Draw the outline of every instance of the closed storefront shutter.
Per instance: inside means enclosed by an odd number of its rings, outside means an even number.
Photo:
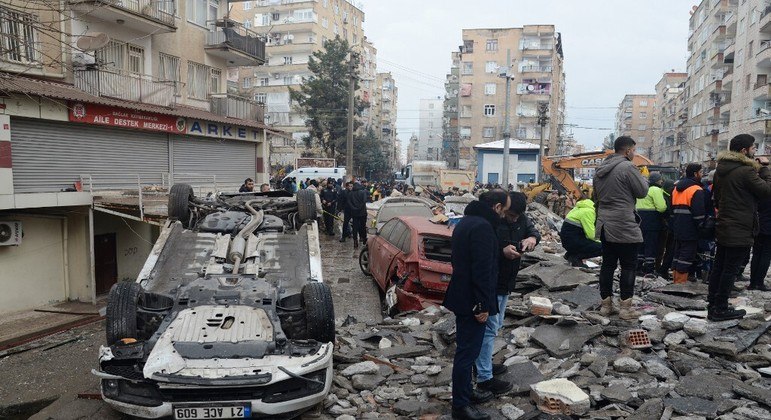
[[[204,139],[199,137],[183,136],[172,136],[173,173],[175,183],[186,183],[202,185],[208,181],[216,179],[217,188],[222,191],[236,191],[246,178],[254,178],[256,174],[256,143],[240,141]]]
[[[168,139],[166,134],[126,130],[116,128],[98,127],[81,124],[39,120],[13,119],[11,134],[14,189],[16,193],[50,192],[72,187],[81,175],[90,175],[95,189],[137,189],[137,175],[143,184],[161,184],[165,173],[169,173]]]

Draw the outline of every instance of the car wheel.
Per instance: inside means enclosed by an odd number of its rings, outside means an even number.
[[[372,276],[369,265],[369,257],[368,248],[365,246],[360,253],[359,258],[359,265],[362,273],[368,276]]]
[[[314,191],[305,189],[307,190],[298,190],[296,198],[298,209],[298,213],[300,218],[303,223],[307,221],[316,219],[317,211]]]
[[[190,208],[190,202],[194,197],[194,192],[192,187],[187,184],[174,184],[169,191],[168,204],[168,215],[171,220],[179,220],[185,228],[189,228],[191,211]]]
[[[142,288],[140,284],[135,282],[119,282],[112,287],[109,293],[106,311],[106,337],[108,346],[114,344],[125,338],[132,338],[136,339],[138,334],[137,323],[137,309],[140,296],[142,293]]]
[[[334,311],[331,291],[328,285],[318,282],[310,282],[303,287],[302,294],[306,320],[307,332],[307,338],[322,342],[332,342],[335,338]]]

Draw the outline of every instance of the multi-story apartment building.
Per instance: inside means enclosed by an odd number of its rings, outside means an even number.
[[[442,152],[443,142],[442,133],[443,135],[443,99],[441,98],[428,98],[420,99],[419,108],[419,122],[418,141],[415,148],[414,160],[427,160],[438,161],[443,160],[444,153]]]
[[[640,94],[627,94],[619,105],[616,116],[615,130],[616,136],[628,136],[634,139],[637,143],[637,151],[647,157],[651,155],[654,138],[656,132],[653,127],[656,95]]]
[[[146,205],[132,203],[131,198],[176,182],[192,183],[197,188],[235,190],[247,176],[258,182],[266,182],[267,134],[260,105],[227,92],[225,76],[229,65],[257,65],[265,61],[263,40],[225,17],[227,5],[214,0],[187,0],[116,2],[77,0],[53,3],[4,0],[0,4],[0,214],[0,222],[23,230],[18,246],[0,246],[0,313],[68,299],[93,301],[119,280],[136,278],[159,230],[148,222]],[[96,202],[94,197],[133,188],[135,194],[121,195],[123,205],[116,207]]]
[[[679,158],[681,162],[713,162],[719,150],[727,148],[728,128],[731,117],[732,86],[734,79],[738,81],[733,75],[734,52],[732,48],[738,25],[733,24],[739,0],[703,0],[700,5],[694,8],[689,21],[688,57],[687,66],[688,80],[685,87],[686,136],[683,140],[685,147],[680,148]]]
[[[458,95],[460,87],[459,81],[460,61],[460,52],[453,52],[450,72],[446,75],[443,119],[443,127],[442,131],[443,143],[442,148],[443,154],[443,158],[448,164],[450,169],[458,169],[463,159],[463,167],[468,167],[468,163],[469,157],[468,153],[461,155],[459,148],[458,115]]]
[[[418,141],[418,136],[413,133],[408,141],[407,155],[406,158],[407,163],[409,163],[416,159],[415,158],[415,153]]]
[[[371,89],[376,57],[374,49],[365,39],[363,30],[364,12],[350,0],[259,0],[233,3],[231,9],[233,19],[249,26],[267,40],[266,65],[258,67],[241,67],[239,74],[239,86],[244,95],[252,97],[266,106],[266,122],[278,129],[291,133],[297,143],[308,134],[305,124],[306,116],[297,111],[290,99],[290,88],[297,88],[311,73],[307,66],[310,55],[321,49],[325,41],[339,37],[347,41],[362,59],[359,66],[361,73],[360,89]],[[364,95],[361,91],[357,94],[364,100]],[[297,147],[302,151],[305,145]]]
[[[727,117],[722,120],[729,123],[727,131],[721,125],[718,137],[720,149],[725,149],[730,138],[738,134],[749,133],[756,138],[758,145],[758,154],[771,154],[771,127],[767,124],[771,117],[771,95],[769,91],[769,74],[771,74],[771,2],[764,0],[747,0],[731,3],[738,3],[725,20],[726,33],[734,35],[733,41],[727,44],[724,53],[726,70],[722,81],[723,89],[731,93],[726,97],[731,99],[721,107],[721,113]],[[729,64],[733,57],[733,66]]]
[[[548,104],[549,119],[544,132],[545,145],[552,152],[556,151],[560,130],[564,122],[565,82],[561,36],[552,25],[526,25],[520,28],[486,29],[464,29],[462,33],[463,42],[460,60],[460,85],[458,101],[460,149],[461,156],[475,145],[501,139],[504,124],[506,89],[506,80],[501,75],[507,67],[511,67],[509,75],[514,77],[511,88],[510,114],[511,134],[513,138],[539,144],[542,129],[538,124],[538,107],[540,103]],[[468,169],[475,165],[475,158],[471,158]]]
[[[653,129],[653,141],[649,158],[659,164],[679,164],[679,153],[685,133],[681,128],[681,117],[684,104],[684,88],[687,78],[687,73],[680,73],[672,71],[664,74],[656,86],[656,93]]]

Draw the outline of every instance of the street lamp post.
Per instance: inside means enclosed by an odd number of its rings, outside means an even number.
[[[504,117],[504,127],[503,132],[504,148],[503,152],[502,185],[504,189],[508,190],[509,182],[509,166],[510,158],[509,154],[510,148],[510,118],[509,114],[510,102],[510,88],[513,75],[511,71],[511,56],[510,49],[508,49],[506,67],[499,71],[499,77],[505,77],[506,91]]]

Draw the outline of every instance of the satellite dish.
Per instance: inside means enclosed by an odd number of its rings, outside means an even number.
[[[535,90],[535,85],[534,85],[531,84],[527,86],[527,90],[531,92]]]
[[[79,49],[83,51],[94,51],[103,47],[107,45],[110,41],[110,37],[106,34],[102,32],[88,32],[78,38],[76,44]]]

